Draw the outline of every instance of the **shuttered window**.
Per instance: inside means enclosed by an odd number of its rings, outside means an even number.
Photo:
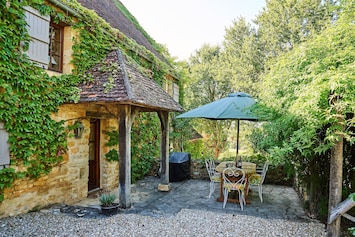
[[[0,169],[4,168],[5,167],[10,164],[9,148],[8,139],[9,136],[7,131],[4,128],[4,123],[0,122]]]
[[[175,83],[169,80],[164,80],[163,85],[163,89],[177,102],[179,102],[179,88],[178,84]]]
[[[179,102],[179,88],[178,84],[174,83],[173,84],[173,96],[172,94],[173,99],[177,102]]]
[[[28,32],[32,40],[29,44],[29,49],[25,52],[29,57],[29,58],[41,67],[47,70],[49,61],[48,53],[49,49],[49,32],[50,16],[43,16],[35,9],[31,7],[25,7],[26,13],[25,12],[26,17],[27,27]]]

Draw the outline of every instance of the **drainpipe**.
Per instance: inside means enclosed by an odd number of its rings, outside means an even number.
[[[72,15],[73,16],[78,17],[76,18],[81,18],[81,15],[77,12],[63,3],[57,0],[48,0],[49,2],[58,7],[64,11],[65,11]]]

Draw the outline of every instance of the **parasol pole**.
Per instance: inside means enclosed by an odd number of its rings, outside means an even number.
[[[237,123],[237,139],[236,154],[236,162],[238,162],[238,156],[239,142],[239,123],[240,125],[239,121],[240,122],[238,118]]]

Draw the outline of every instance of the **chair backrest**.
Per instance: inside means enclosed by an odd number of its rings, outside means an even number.
[[[262,185],[265,179],[266,175],[266,174],[268,170],[269,161],[266,161],[264,164],[263,169],[261,175],[261,183]]]
[[[205,160],[206,167],[208,172],[208,174],[210,178],[211,179],[216,172],[215,169],[215,164],[214,159],[207,159],[209,160]]]
[[[228,167],[223,170],[223,173],[224,185],[226,185],[232,188],[233,190],[233,187],[238,187],[234,184],[245,184],[245,173],[242,169],[234,167]]]

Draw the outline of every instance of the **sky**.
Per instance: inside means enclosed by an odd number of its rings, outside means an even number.
[[[225,29],[230,27],[233,21],[242,16],[250,23],[253,18],[260,13],[265,5],[265,0],[120,0],[144,29],[156,42],[166,46],[171,56],[176,57],[180,60],[186,60],[205,43],[213,45],[221,44],[224,38]]]

